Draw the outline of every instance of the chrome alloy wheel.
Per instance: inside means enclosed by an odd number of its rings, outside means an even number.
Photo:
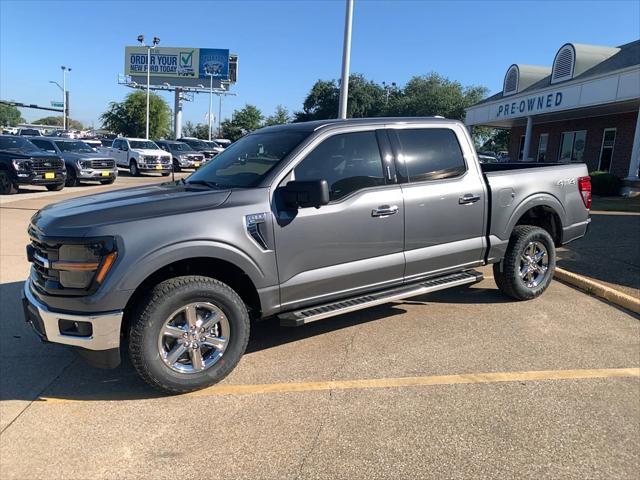
[[[216,364],[223,355],[229,342],[230,329],[228,320],[222,310],[214,304],[202,302],[188,304],[173,312],[164,323],[160,331],[158,342],[160,358],[172,371],[189,374],[201,372]]]
[[[547,249],[540,241],[531,241],[525,248],[520,260],[519,273],[520,277],[528,288],[536,288],[544,279],[548,272],[548,267],[549,257]]]

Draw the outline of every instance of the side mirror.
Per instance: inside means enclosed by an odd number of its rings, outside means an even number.
[[[326,180],[313,180],[309,181],[290,181],[284,187],[284,199],[285,203],[288,207],[299,208],[313,207],[318,208],[323,205],[328,204],[330,200],[328,184]]]

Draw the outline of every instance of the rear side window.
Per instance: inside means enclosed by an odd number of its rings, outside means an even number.
[[[355,191],[365,188],[383,185],[385,184],[381,157],[376,137],[375,132],[369,131],[335,135],[325,140],[319,145],[299,164],[294,169],[294,180],[327,180],[329,187],[331,201],[338,200]]]
[[[466,172],[466,166],[458,140],[453,130],[445,128],[426,128],[422,129],[395,129],[403,154],[399,161],[399,170],[402,175],[411,182],[442,179],[456,177]]]

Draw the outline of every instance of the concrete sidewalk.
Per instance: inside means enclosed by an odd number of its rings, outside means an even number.
[[[640,298],[640,213],[624,212],[591,211],[592,222],[588,233],[584,238],[577,240],[558,250],[558,266],[567,270],[590,278],[636,298]]]

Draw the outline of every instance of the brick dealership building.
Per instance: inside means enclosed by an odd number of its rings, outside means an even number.
[[[562,46],[556,54],[551,67],[514,64],[507,69],[502,91],[468,108],[466,112],[466,122],[469,127],[482,126],[511,129],[509,156],[512,161],[525,159],[536,162],[585,162],[591,171],[608,171],[624,179],[626,190],[640,191],[638,176],[640,163],[640,40],[616,47],[607,47],[569,43]]]

